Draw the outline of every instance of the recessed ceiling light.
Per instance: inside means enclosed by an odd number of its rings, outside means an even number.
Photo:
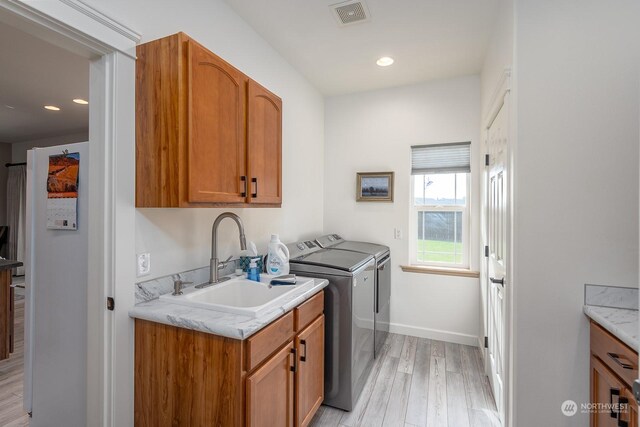
[[[88,103],[89,102],[83,99],[77,98],[72,100],[74,101],[72,102],[83,105],[87,105]]]
[[[15,109],[15,107],[10,105],[4,105],[6,108],[11,109]]]
[[[56,106],[49,105],[45,105],[44,108],[48,110],[55,111],[60,111],[60,108]]]
[[[376,62],[378,66],[385,67],[391,65],[394,63],[394,59],[390,57],[385,57],[387,56],[379,58]]]

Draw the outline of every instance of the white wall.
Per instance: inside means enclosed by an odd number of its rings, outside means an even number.
[[[90,0],[92,4],[141,33],[144,42],[181,31],[185,32],[251,77],[283,98],[283,203],[281,209],[232,209],[244,219],[247,238],[256,242],[260,251],[265,252],[270,232],[280,233],[283,241],[287,242],[303,237],[312,237],[322,232],[323,142],[324,138],[323,97],[267,43],[221,0],[162,1],[124,0]],[[151,278],[208,265],[210,254],[210,228],[216,216],[227,209],[138,209],[136,215],[136,230],[135,243],[137,252],[151,252]],[[230,221],[222,225],[219,246],[220,257],[237,254],[239,250],[235,225]]]
[[[390,245],[393,260],[391,321],[395,331],[439,339],[477,344],[479,309],[478,279],[401,272],[399,265],[409,263],[410,167],[410,146],[420,144],[471,141],[474,148],[479,142],[480,116],[480,83],[478,75],[329,98],[325,102],[325,191],[324,232],[336,232],[351,240],[364,240]],[[355,201],[356,173],[367,171],[395,171],[395,203],[359,203]],[[473,179],[471,202],[473,220],[471,238],[471,268],[477,271],[479,254],[478,224],[479,200],[478,183],[479,159],[473,149]],[[393,240],[393,228],[401,228],[403,236],[401,240]]]
[[[26,162],[27,158],[27,151],[35,147],[42,148],[52,146],[88,141],[88,131],[80,131],[82,132],[77,132],[66,135],[19,142],[11,144],[12,148],[11,153],[12,162],[16,163],[21,162]]]
[[[512,68],[513,62],[513,27],[514,23],[513,16],[514,11],[513,0],[499,0],[496,17],[494,22],[493,31],[485,57],[480,77],[481,85],[482,127],[485,127],[490,102],[495,91],[502,74],[506,68]]]
[[[570,418],[561,414],[559,405],[568,398],[580,403],[589,401],[589,352],[588,321],[582,312],[584,283],[606,284],[638,287],[638,165],[639,115],[638,80],[640,61],[640,3],[634,0],[622,0],[614,3],[592,0],[525,0],[516,2],[516,54],[518,119],[516,189],[517,193],[515,243],[516,268],[515,275],[515,426],[583,426],[588,424],[588,415],[580,414]]]

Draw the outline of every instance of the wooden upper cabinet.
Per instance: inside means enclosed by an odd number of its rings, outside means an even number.
[[[246,197],[243,178],[246,179],[246,136],[245,113],[247,77],[218,57],[191,40],[188,42],[189,58],[189,97],[188,112],[189,116],[188,161],[188,202],[219,202],[242,203]]]
[[[250,181],[250,203],[267,204],[279,204],[282,200],[281,180],[282,138],[282,103],[281,99],[254,81],[249,81],[248,88],[248,165]]]
[[[281,202],[281,152],[282,100],[253,81],[234,67],[183,33],[179,33],[137,46],[136,85],[136,207],[173,207],[246,206],[254,205],[279,206]]]

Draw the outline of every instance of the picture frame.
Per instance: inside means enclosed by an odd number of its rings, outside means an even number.
[[[357,181],[356,202],[393,202],[394,192],[394,172],[357,172]]]

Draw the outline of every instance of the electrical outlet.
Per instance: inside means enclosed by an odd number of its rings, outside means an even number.
[[[137,255],[137,275],[138,277],[148,275],[150,272],[150,253],[143,253]]]
[[[400,228],[394,228],[394,239],[398,239],[398,240],[402,239],[402,232]]]

